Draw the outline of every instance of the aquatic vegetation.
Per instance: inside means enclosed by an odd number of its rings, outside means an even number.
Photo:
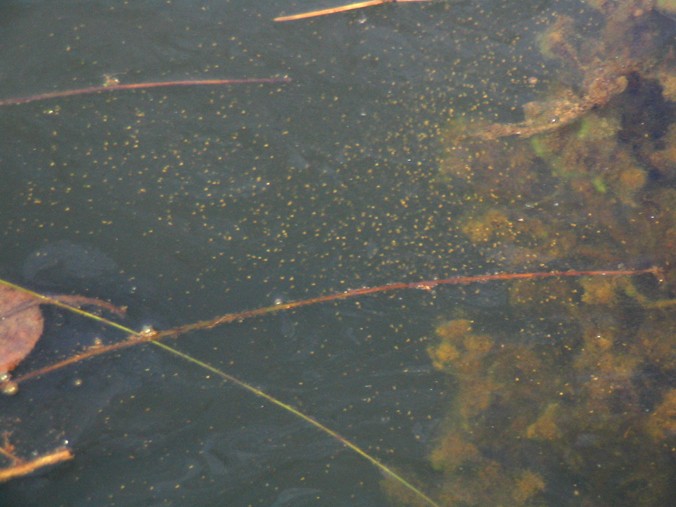
[[[663,398],[651,414],[649,419],[646,424],[646,431],[655,441],[663,441],[676,435],[676,389],[671,389],[665,393]]]
[[[429,461],[443,476],[439,494],[443,505],[668,505],[673,499],[668,469],[676,431],[673,388],[668,384],[676,369],[673,347],[676,318],[673,308],[676,274],[669,267],[659,288],[645,280],[582,278],[568,285],[522,280],[509,286],[510,324],[503,329],[482,328],[482,311],[465,312],[460,320],[453,316],[436,327],[437,344],[428,349],[434,367],[448,374],[456,394]],[[673,190],[675,137],[672,53],[664,53],[652,15],[654,2],[627,1],[619,2],[589,1],[606,19],[597,37],[578,32],[573,19],[560,15],[540,37],[541,53],[568,69],[566,89],[551,91],[551,96],[524,106],[524,122],[511,124],[453,121],[445,133],[440,169],[444,183],[473,191],[459,229],[481,253],[500,266],[518,266],[536,262],[620,262],[628,257],[672,266],[675,260],[676,203]]]
[[[574,20],[562,14],[540,37],[540,51],[545,57],[557,60],[567,67],[567,71],[575,83],[554,92],[552,97],[523,105],[524,121],[517,123],[494,124],[488,125],[478,122],[468,135],[492,140],[508,136],[528,137],[558,130],[579,120],[590,111],[604,107],[613,99],[627,90],[632,74],[661,73],[666,71],[656,69],[662,49],[653,21],[649,15],[655,7],[654,1],[629,0],[617,2],[588,2],[604,14],[606,24],[597,38],[585,37],[577,33]],[[628,44],[628,34],[635,39]]]
[[[673,353],[670,349],[676,322],[673,315],[660,310],[649,311],[645,322],[630,335],[622,321],[624,312],[641,312],[640,305],[614,302],[627,296],[620,283],[599,284],[582,279],[587,301],[559,301],[558,310],[567,309],[567,315],[559,317],[561,324],[558,336],[536,338],[537,330],[525,330],[519,338],[504,333],[476,334],[465,320],[447,322],[437,327],[438,345],[428,351],[435,367],[452,376],[457,393],[444,428],[429,461],[443,476],[441,495],[443,505],[518,505],[543,502],[567,505],[589,497],[620,505],[635,505],[641,495],[643,505],[663,505],[669,493],[664,472],[652,481],[650,495],[636,484],[646,481],[657,464],[668,468],[670,440],[674,438],[674,391],[658,380],[674,375]],[[526,310],[546,318],[548,305],[532,300]],[[621,471],[630,467],[635,471],[629,477]],[[652,372],[646,383],[645,372]]]

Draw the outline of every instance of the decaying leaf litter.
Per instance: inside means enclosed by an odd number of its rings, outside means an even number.
[[[101,308],[115,314],[119,317],[123,317],[126,309],[117,307],[108,302],[89,297],[73,295],[58,295],[50,296],[49,299],[40,298],[35,295],[4,285],[0,285],[0,377],[6,376],[10,372],[31,352],[42,335],[44,327],[44,319],[39,305],[48,304],[54,304],[53,301],[76,307],[88,306]]]

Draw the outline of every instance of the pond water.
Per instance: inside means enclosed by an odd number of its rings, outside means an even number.
[[[278,15],[332,6],[335,2],[170,0],[125,2],[102,0],[48,2],[11,0],[0,3],[0,99],[98,85],[111,76],[123,83],[220,78],[290,78],[291,82],[119,91],[0,107],[0,276],[43,292],[88,295],[128,306],[127,326],[163,329],[228,313],[365,286],[500,271],[642,267],[669,261],[669,245],[658,240],[621,248],[635,216],[662,213],[652,237],[670,237],[673,218],[656,188],[673,188],[673,171],[652,168],[636,192],[590,177],[602,200],[613,194],[619,232],[607,238],[595,232],[600,222],[583,214],[579,188],[561,190],[541,150],[538,161],[508,150],[509,163],[529,169],[499,180],[514,223],[537,212],[541,222],[565,220],[567,233],[528,232],[528,240],[516,241],[506,232],[483,242],[478,231],[494,182],[445,169],[453,158],[453,120],[476,117],[488,122],[519,122],[522,105],[565,85],[584,93],[580,69],[566,74],[561,59],[543,57],[541,33],[563,15],[579,21],[577,38],[590,37],[604,26],[604,15],[586,3],[572,0],[485,0],[387,5],[292,23],[273,23]],[[0,422],[21,455],[46,451],[67,442],[76,455],[73,461],[0,486],[0,505],[396,506],[379,470],[307,423],[185,361],[146,345],[87,361],[22,385],[18,396],[0,399]],[[449,319],[474,321],[473,328],[501,340],[530,344],[567,338],[566,324],[584,329],[567,306],[519,307],[508,283],[371,296],[303,308],[182,336],[169,344],[264,390],[334,429],[448,505],[479,505],[480,500],[451,498],[443,486],[453,472],[432,453],[454,422],[450,412],[466,385],[447,370],[435,368],[429,352],[446,336],[438,327]],[[44,340],[19,371],[30,371],[100,337],[107,341],[124,338],[117,330],[47,307]],[[673,318],[652,316],[631,290],[654,302],[670,296],[648,276],[623,290],[623,309],[595,307],[590,319],[634,336],[646,321],[658,330],[673,329]],[[547,486],[537,505],[573,505],[580,477],[563,466],[545,471]],[[673,19],[663,12],[650,12],[636,32],[655,34],[650,53],[658,61],[674,35]],[[660,408],[669,363],[641,370],[645,391],[641,411]],[[661,140],[673,122],[673,102],[661,97],[650,102]],[[564,244],[573,228],[586,246],[565,254],[551,247],[553,235]],[[579,298],[582,290],[572,282],[549,289],[565,300]],[[542,448],[532,446],[533,459],[514,458],[515,466],[541,468]],[[592,429],[578,433],[577,447],[593,447],[596,436]],[[483,445],[494,459],[508,450]],[[496,411],[471,424],[485,428]],[[588,500],[598,506],[617,491]],[[644,72],[654,82],[660,65]],[[515,506],[527,500],[511,493]]]

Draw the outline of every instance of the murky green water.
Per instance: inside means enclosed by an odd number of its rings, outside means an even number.
[[[447,125],[452,118],[477,116],[492,121],[519,121],[521,106],[559,83],[560,64],[540,56],[537,37],[559,12],[582,18],[580,32],[592,32],[603,23],[602,15],[575,1],[434,2],[391,5],[290,24],[273,24],[275,15],[328,6],[332,2],[168,1],[100,1],[11,1],[0,4],[0,98],[96,85],[112,74],[123,83],[203,78],[291,77],[292,83],[200,88],[173,88],[82,96],[0,108],[0,276],[45,292],[86,294],[129,306],[129,325],[165,328],[230,312],[364,286],[501,270],[615,267],[620,261],[549,258],[522,259],[511,244],[471,242],[460,223],[484,190],[440,176]],[[73,462],[0,486],[1,505],[96,505],[369,506],[393,504],[380,488],[381,475],[371,465],[297,419],[187,363],[146,346],[99,358],[25,384],[17,397],[0,399],[0,424],[10,430],[18,451],[46,451],[67,440],[77,456]],[[441,488],[442,478],[427,459],[441,433],[458,383],[433,368],[426,349],[437,343],[434,327],[447,318],[482,318],[481,329],[511,329],[505,322],[523,323],[528,340],[539,341],[565,318],[514,313],[507,284],[479,287],[413,291],[317,306],[184,336],[172,345],[267,391],[342,433],[431,493]],[[22,369],[29,370],[99,336],[116,340],[116,332],[48,307],[44,342]],[[631,250],[627,263],[658,263],[661,254]],[[562,471],[551,487],[554,493],[574,482]],[[526,217],[534,202],[515,204]],[[538,181],[545,196],[554,184]]]

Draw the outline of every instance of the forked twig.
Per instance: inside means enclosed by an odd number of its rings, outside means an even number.
[[[68,448],[62,448],[37,457],[28,461],[21,461],[18,463],[2,469],[0,469],[0,482],[5,482],[18,477],[24,476],[42,468],[73,459],[73,454]]]
[[[14,454],[14,447],[9,440],[9,432],[4,432],[2,436],[4,441],[0,447],[0,454],[10,461],[10,465],[0,469],[0,483],[29,474],[39,469],[72,459],[74,454],[67,448],[59,448],[55,450],[28,460],[20,458]]]

